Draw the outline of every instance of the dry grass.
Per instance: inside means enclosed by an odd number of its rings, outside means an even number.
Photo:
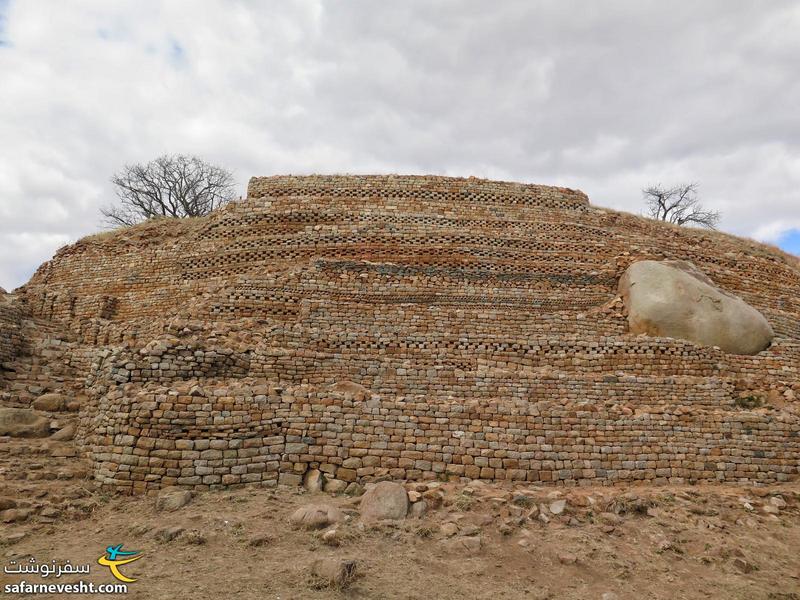
[[[795,255],[785,251],[777,246],[768,243],[760,242],[747,238],[746,239],[755,245],[760,246],[767,250],[769,254],[774,254],[780,257],[788,264],[796,268],[800,268],[800,256]]]
[[[452,505],[455,509],[462,512],[466,512],[472,509],[475,504],[476,500],[472,495],[469,495],[462,492],[458,494],[453,498]]]
[[[800,257],[787,252],[772,244],[758,241],[748,237],[740,236],[718,230],[682,226],[652,219],[643,215],[592,205],[593,210],[611,215],[615,215],[634,221],[638,221],[647,226],[669,229],[676,233],[695,239],[720,240],[730,241],[735,240],[741,244],[739,250],[753,255],[776,259],[794,268],[800,269]]]
[[[208,216],[201,217],[189,217],[181,218],[163,217],[151,219],[132,226],[124,226],[92,234],[81,239],[78,243],[101,243],[109,241],[122,240],[128,241],[133,240],[155,240],[184,235],[196,229],[208,220]]]

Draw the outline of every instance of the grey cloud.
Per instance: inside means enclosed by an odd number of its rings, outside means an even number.
[[[800,183],[800,123],[795,114],[800,102],[800,7],[792,1],[719,0],[699,3],[527,1],[350,2],[169,2],[142,9],[139,2],[46,3],[17,1],[0,8],[0,38],[8,42],[0,48],[0,187],[0,286],[19,286],[60,245],[99,228],[98,207],[114,199],[107,178],[124,163],[148,159],[162,152],[192,152],[233,168],[242,188],[251,174],[329,172],[401,172],[483,176],[581,187],[596,204],[640,212],[640,187],[654,181],[699,180],[705,203],[724,212],[724,230],[770,240],[800,223],[797,194]]]

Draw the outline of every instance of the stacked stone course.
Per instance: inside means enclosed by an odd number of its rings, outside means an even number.
[[[379,477],[418,480],[452,477],[548,482],[566,485],[644,481],[661,484],[703,480],[725,482],[782,482],[795,475],[800,447],[796,418],[737,411],[726,388],[713,381],[700,389],[694,381],[678,382],[665,390],[658,405],[628,394],[633,390],[652,387],[653,381],[631,377],[612,382],[599,379],[574,386],[556,378],[541,378],[539,392],[526,401],[407,398],[359,398],[333,391],[322,392],[303,386],[284,391],[265,385],[216,386],[212,394],[197,386],[181,393],[172,388],[154,386],[116,392],[103,398],[97,412],[86,424],[101,482],[135,493],[165,485],[187,485],[207,489],[243,484],[297,483],[308,468],[319,469],[331,478],[349,482]],[[634,409],[619,406],[627,398]]]
[[[517,479],[567,485],[629,481],[783,481],[797,477],[800,464],[800,426],[796,398],[800,390],[800,270],[797,261],[761,245],[721,234],[676,227],[590,206],[584,193],[567,189],[470,179],[392,176],[289,176],[251,179],[247,198],[201,219],[156,222],[85,239],[59,252],[19,293],[18,310],[68,330],[76,339],[68,365],[90,397],[82,410],[78,441],[92,457],[98,482],[136,494],[170,484],[200,487],[296,482],[308,468],[319,468],[330,478],[362,482],[381,477]],[[719,285],[762,311],[777,333],[773,346],[755,356],[735,356],[680,340],[630,336],[616,288],[619,277],[632,262],[644,259],[690,259]],[[362,393],[341,393],[335,385],[352,382],[367,389]]]
[[[22,313],[20,309],[13,301],[12,297],[0,290],[0,365],[10,361],[20,353],[23,342],[21,320],[22,322]]]

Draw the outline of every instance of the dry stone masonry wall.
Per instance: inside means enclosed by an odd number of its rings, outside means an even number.
[[[13,297],[0,290],[0,365],[9,362],[20,353],[22,346],[22,329],[21,325],[22,315],[20,308],[13,301]]]
[[[185,485],[204,489],[245,484],[299,484],[307,469],[319,469],[330,479],[347,483],[379,477],[414,480],[456,477],[544,482],[573,485],[579,483],[722,481],[782,482],[795,476],[800,445],[795,416],[748,413],[735,408],[730,389],[712,382],[699,387],[694,381],[678,381],[669,387],[645,378],[593,379],[570,385],[554,377],[543,378],[525,401],[475,399],[464,402],[453,399],[360,397],[332,390],[322,391],[300,386],[287,390],[265,386],[240,384],[178,390],[169,386],[119,390],[105,396],[87,423],[100,481],[136,494],[156,485]],[[637,397],[625,403],[630,391],[651,388],[660,401]],[[678,393],[679,405],[666,401]]]
[[[797,477],[800,464],[800,418],[796,397],[800,392],[800,269],[795,259],[764,246],[722,234],[675,227],[591,206],[584,194],[570,189],[456,178],[388,176],[284,176],[251,179],[247,198],[201,219],[154,222],[85,239],[62,250],[17,293],[16,309],[68,332],[77,341],[70,347],[69,370],[86,388],[77,441],[91,458],[98,483],[135,494],[172,484],[201,488],[298,482],[308,469],[320,469],[334,484],[388,477],[410,479],[449,478],[515,479],[573,486],[590,483],[720,481],[783,482]],[[617,288],[620,277],[632,263],[642,260],[690,260],[721,288],[740,297],[764,315],[776,334],[771,346],[756,355],[737,355],[671,338],[631,335]]]

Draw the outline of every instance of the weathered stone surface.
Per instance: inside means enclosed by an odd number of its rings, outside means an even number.
[[[77,427],[75,423],[69,423],[51,435],[49,439],[57,441],[68,441],[72,440],[75,436]]]
[[[351,496],[361,496],[364,492],[364,487],[358,483],[354,482],[350,482],[345,489],[344,493]]]
[[[0,408],[0,435],[6,435],[12,437],[32,438],[41,437],[47,437],[50,433],[50,420],[28,409],[12,408]]]
[[[371,396],[370,390],[359,384],[349,381],[341,381],[334,384],[329,388],[333,391],[340,392],[353,397],[354,399],[361,400],[365,400]]]
[[[566,500],[560,499],[562,500],[557,500],[551,503],[549,507],[550,512],[554,515],[560,515],[565,511],[567,503]]]
[[[289,521],[293,526],[309,529],[321,529],[337,523],[344,519],[344,514],[337,508],[329,504],[309,504],[299,508],[289,517]]]
[[[318,492],[322,491],[326,481],[323,473],[317,469],[310,469],[303,475],[303,485],[309,492]]]
[[[440,527],[440,531],[444,537],[451,537],[457,534],[459,530],[457,524],[450,522],[444,524]]]
[[[343,493],[348,487],[348,482],[337,479],[330,479],[325,481],[323,488],[325,492],[333,494]]]
[[[445,542],[446,549],[455,554],[459,554],[465,556],[473,556],[480,553],[483,544],[481,536],[477,535],[460,535]]]
[[[156,501],[156,510],[165,511],[169,512],[178,510],[186,505],[191,501],[192,495],[191,491],[175,487],[168,487],[159,491]]]
[[[787,503],[782,497],[778,496],[774,496],[769,499],[770,505],[774,506],[779,509],[783,509],[787,507]]]
[[[367,490],[361,498],[360,505],[360,518],[365,521],[372,521],[388,519],[393,520],[405,519],[409,505],[407,492],[403,486],[394,482],[384,481],[376,484]]]
[[[733,566],[743,573],[747,574],[753,572],[755,569],[755,565],[741,557],[735,557],[732,562]]]
[[[444,498],[444,494],[440,490],[432,489],[424,492],[423,497],[428,505],[432,509],[438,509],[442,505]]]
[[[684,261],[646,261],[634,262],[620,279],[619,290],[627,310],[629,327],[632,333],[661,337],[669,337],[688,340],[704,346],[716,346],[727,352],[737,354],[756,354],[768,347],[774,336],[773,330],[762,314],[737,297],[722,290],[692,264]]]
[[[571,565],[577,563],[578,559],[576,555],[567,552],[563,552],[558,554],[558,559],[561,564],[567,565]]]
[[[321,538],[324,543],[330,546],[335,547],[341,545],[343,538],[341,532],[337,529],[331,529],[324,532]]]
[[[32,405],[34,409],[51,412],[58,412],[66,410],[67,404],[71,400],[62,394],[56,393],[48,393],[40,396],[34,401]]]
[[[247,544],[252,547],[260,547],[267,546],[273,543],[273,538],[270,534],[261,533],[253,536],[249,538]]]
[[[325,557],[314,560],[309,569],[312,580],[312,585],[318,588],[329,587],[337,589],[343,589],[347,587],[356,576],[357,564],[355,560],[332,557]]]
[[[426,500],[420,500],[420,501],[413,503],[410,508],[408,515],[412,518],[421,518],[427,513],[428,507]]]
[[[12,508],[0,512],[0,521],[7,523],[24,522],[32,515],[32,510],[25,508]]]
[[[178,526],[173,526],[171,527],[163,528],[156,531],[154,535],[155,539],[161,542],[170,542],[178,538],[185,532],[185,528]]]
[[[300,486],[303,481],[302,475],[295,473],[281,473],[278,480],[281,485],[292,486]]]
[[[598,522],[608,525],[618,525],[622,522],[622,518],[616,514],[611,512],[603,512],[598,515]]]

